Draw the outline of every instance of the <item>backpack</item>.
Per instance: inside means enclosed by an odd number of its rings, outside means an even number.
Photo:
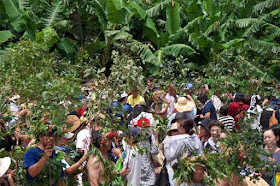
[[[271,126],[279,123],[280,119],[279,111],[274,110],[270,109],[264,109],[262,113],[261,114],[260,121],[260,125],[261,125],[263,130],[265,130],[269,128]]]

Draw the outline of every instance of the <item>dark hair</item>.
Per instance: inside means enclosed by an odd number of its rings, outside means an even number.
[[[251,96],[249,95],[244,95],[244,102],[243,100],[244,104],[250,105],[251,100]]]
[[[73,111],[68,114],[69,115],[75,115],[79,118],[82,116],[76,111]]]
[[[244,102],[244,94],[242,93],[236,93],[235,97],[234,98],[234,102]]]
[[[273,125],[266,130],[264,131],[272,130],[275,136],[277,137],[278,135],[279,138],[277,142],[277,146],[280,147],[280,124],[275,124],[277,125]]]
[[[208,100],[208,96],[204,93],[203,93],[198,96],[198,100],[203,103],[204,103]]]
[[[213,126],[217,126],[220,127],[223,131],[224,129],[224,124],[217,120],[214,120],[210,122],[209,127],[209,129],[210,131]]]
[[[153,82],[154,78],[155,77],[149,77],[148,76],[147,81],[149,81]]]
[[[228,113],[228,107],[227,106],[223,106],[220,108],[220,112],[222,116],[226,116]]]
[[[100,146],[100,141],[99,141],[103,136],[103,134],[99,131],[94,131],[92,135],[92,137],[93,143],[96,148],[100,148],[101,144]]]
[[[179,121],[179,125],[185,129],[186,133],[190,135],[194,134],[194,130],[193,129],[195,126],[195,121],[192,119],[184,119]]]
[[[276,99],[276,97],[272,95],[270,95],[269,97],[268,95],[268,100],[271,101],[275,101]]]

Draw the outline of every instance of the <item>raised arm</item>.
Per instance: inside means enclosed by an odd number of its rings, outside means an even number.
[[[87,160],[88,156],[87,158],[87,155],[84,155],[80,160],[66,169],[65,168],[65,172],[68,174],[72,174],[75,173],[78,169],[83,163],[83,162]]]
[[[51,149],[45,149],[45,152],[43,156],[38,162],[31,166],[27,168],[27,170],[30,175],[30,176],[34,178],[35,177],[41,172],[43,168],[46,163],[46,162],[50,157],[51,156],[54,149],[53,148]]]

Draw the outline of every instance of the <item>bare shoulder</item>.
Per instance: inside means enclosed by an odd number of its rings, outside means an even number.
[[[97,156],[91,155],[88,160],[87,165],[88,169],[89,167],[94,168],[99,168],[100,167],[100,163],[101,161],[99,157]]]

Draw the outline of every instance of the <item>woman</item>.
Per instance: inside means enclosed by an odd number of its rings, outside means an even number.
[[[212,153],[216,153],[221,151],[221,147],[220,140],[222,137],[222,131],[224,128],[223,124],[220,121],[214,120],[210,122],[209,127],[210,132],[211,136],[208,140],[204,145],[204,149],[209,149],[209,152]]]
[[[280,125],[276,125],[269,128],[269,129],[265,131],[263,135],[263,139],[265,143],[265,149],[269,156],[261,155],[260,158],[267,162],[272,162],[278,165],[279,167],[280,163],[280,142],[279,138],[280,134]],[[269,185],[273,186],[275,185],[273,179],[276,173],[272,173],[275,174],[273,175],[266,173],[267,174],[263,174],[263,178]],[[278,184],[277,182],[276,185]]]
[[[193,119],[187,119],[183,120],[180,120],[178,124],[178,131],[180,135],[177,135],[176,138],[173,138],[164,145],[164,152],[167,162],[173,161],[173,160],[177,159],[181,159],[186,157],[190,157],[198,155],[201,155],[203,152],[201,143],[194,131],[195,123]]]
[[[161,90],[156,90],[158,91],[155,91],[153,95],[154,97],[154,102],[151,106],[152,109],[151,112],[152,113],[164,119],[165,117],[166,119],[168,106],[164,101],[164,97],[166,93],[165,92]]]
[[[152,158],[152,155],[155,155],[159,153],[158,148],[158,136],[154,134],[148,134],[148,140],[140,140],[140,129],[137,127],[131,127],[129,132],[129,136],[127,141],[128,145],[126,153],[126,157],[123,163],[124,170],[127,167],[130,171],[126,177],[129,185],[137,186],[144,185],[154,185],[156,180],[156,174],[155,169]],[[142,134],[144,133],[143,128],[141,128]],[[143,149],[147,149],[144,152]]]
[[[175,103],[176,103],[178,98],[177,97],[177,93],[174,87],[170,86],[168,86],[167,91],[168,92],[166,96],[165,97],[165,101],[168,105],[167,116],[168,117],[172,115],[175,109],[174,104]]]

